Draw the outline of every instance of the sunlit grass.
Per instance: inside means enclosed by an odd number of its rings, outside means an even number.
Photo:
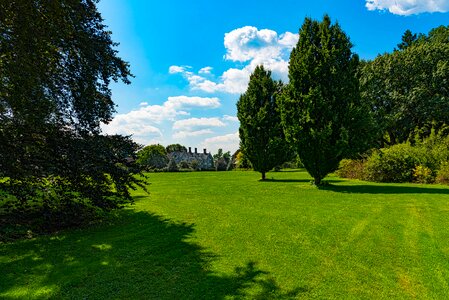
[[[137,203],[131,208],[118,213],[99,226],[86,229],[69,231],[58,235],[0,245],[0,298],[11,299],[35,298],[98,299],[169,299],[278,298],[359,299],[385,298],[402,299],[445,299],[449,293],[449,189],[439,185],[377,184],[358,181],[348,181],[333,176],[328,179],[331,185],[321,189],[312,186],[307,172],[269,172],[267,182],[258,182],[259,174],[252,172],[216,172],[160,173],[150,174],[150,196],[137,190],[134,194]]]

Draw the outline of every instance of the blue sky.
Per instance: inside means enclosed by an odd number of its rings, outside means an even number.
[[[427,33],[430,29],[442,25],[449,25],[449,0],[327,0],[305,1],[298,0],[274,1],[252,1],[168,0],[164,1],[144,0],[102,0],[98,7],[115,41],[121,43],[117,48],[120,57],[129,62],[134,76],[131,86],[120,83],[111,86],[117,112],[113,121],[102,129],[106,133],[132,134],[136,141],[145,145],[155,143],[163,144],[180,143],[188,147],[206,148],[214,154],[219,147],[232,152],[238,148],[238,121],[236,117],[236,103],[241,93],[245,91],[249,75],[258,63],[273,71],[273,77],[287,81],[289,55],[298,38],[298,31],[305,17],[320,19],[327,13],[333,21],[338,21],[354,45],[353,51],[365,59],[373,59],[380,53],[391,52],[399,42],[404,31],[409,29],[416,33]]]

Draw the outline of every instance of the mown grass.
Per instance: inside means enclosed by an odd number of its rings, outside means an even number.
[[[273,299],[307,298],[328,299],[447,299],[449,291],[449,188],[436,185],[394,184],[377,184],[329,177],[330,185],[320,190],[310,184],[310,177],[303,171],[269,173],[266,182],[258,182],[259,174],[252,172],[218,172],[158,173],[150,174],[150,196],[140,191],[135,192],[136,205],[111,217],[103,224],[86,229],[69,231],[56,235],[0,245],[0,298],[10,299],[35,298],[98,299]]]

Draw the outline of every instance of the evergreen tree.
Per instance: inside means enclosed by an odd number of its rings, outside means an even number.
[[[289,149],[284,137],[280,122],[280,117],[277,105],[276,98],[279,94],[282,87],[282,83],[274,81],[271,77],[271,72],[265,70],[263,66],[257,66],[255,70],[251,75],[247,91],[241,95],[237,105],[237,115],[240,122],[239,135],[240,133],[240,148],[251,163],[255,171],[261,172],[262,180],[265,180],[265,174],[274,167],[281,164],[288,159]]]
[[[417,34],[413,34],[410,30],[407,29],[403,34],[401,43],[397,45],[399,50],[403,50],[410,46],[414,44],[417,39],[418,39]]]
[[[299,32],[300,39],[290,55],[289,76],[289,83],[280,99],[279,103],[284,131],[287,139],[294,147],[306,169],[314,179],[315,184],[319,185],[324,177],[329,173],[336,170],[341,160],[352,156],[367,149],[369,145],[371,130],[371,123],[367,110],[362,107],[360,99],[357,74],[359,61],[358,56],[351,52],[352,45],[349,39],[337,23],[332,26],[330,18],[326,15],[321,22],[316,21],[306,18]]]

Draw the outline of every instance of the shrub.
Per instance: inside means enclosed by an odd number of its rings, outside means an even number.
[[[414,181],[420,183],[430,183],[434,181],[434,177],[432,173],[433,173],[431,169],[427,167],[422,165],[419,165],[414,168],[413,173]]]
[[[178,166],[180,170],[181,169],[190,169],[190,166],[188,162],[186,161],[181,161]]]
[[[411,182],[413,179],[413,171],[416,165],[421,163],[414,148],[408,144],[399,144],[391,147],[375,151],[368,159],[366,163],[366,171],[367,179],[378,182]]]
[[[215,166],[216,171],[225,171],[227,170],[227,166],[228,164],[225,158],[220,158],[216,161]]]
[[[446,161],[441,164],[440,168],[437,173],[435,181],[436,183],[445,184],[449,185],[449,162],[447,161]]]
[[[365,169],[366,160],[358,159],[345,159],[340,162],[339,168],[336,172],[336,174],[340,177],[344,178],[357,179],[363,180],[366,178]]]
[[[167,171],[171,172],[175,172],[179,171],[178,167],[175,161],[173,160],[175,159],[170,159],[170,160],[167,167]]]
[[[200,165],[198,161],[196,160],[192,160],[189,165],[190,165],[190,168],[196,171],[199,171],[200,169]]]

